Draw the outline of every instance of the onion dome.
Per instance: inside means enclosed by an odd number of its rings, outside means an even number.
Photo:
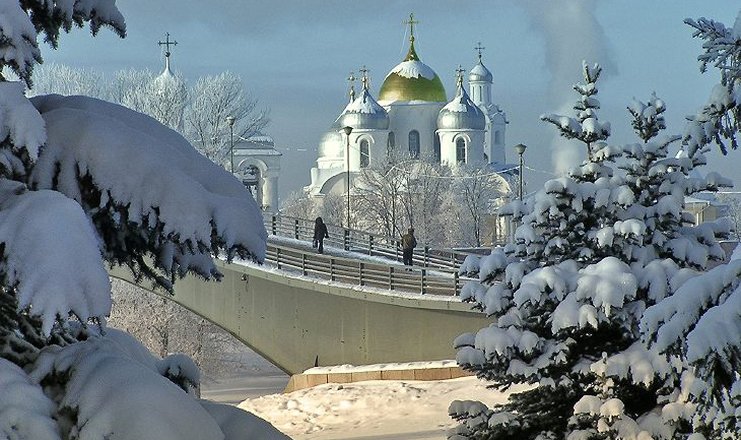
[[[383,102],[404,101],[416,101],[447,102],[447,97],[442,82],[436,73],[419,59],[414,46],[414,35],[412,29],[408,54],[403,62],[394,67],[386,77],[380,89],[379,100]]]
[[[353,127],[353,129],[369,129],[386,130],[389,126],[389,116],[385,109],[370,95],[367,74],[362,77],[363,89],[359,96],[346,107],[340,118],[340,124],[342,127],[347,126]]]
[[[471,70],[468,77],[469,82],[480,82],[493,83],[493,76],[491,72],[484,66],[480,58],[479,61]]]
[[[468,130],[485,130],[486,120],[482,111],[470,98],[463,86],[463,70],[459,68],[457,82],[457,94],[452,100],[441,109],[438,115],[437,122],[438,129]]]
[[[331,125],[328,131],[324,134],[320,140],[318,148],[318,156],[321,158],[339,158],[343,157],[344,141],[340,132],[340,123],[336,122]]]

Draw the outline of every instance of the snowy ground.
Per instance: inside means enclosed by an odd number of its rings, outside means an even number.
[[[483,382],[473,377],[440,381],[372,381],[343,384],[327,384],[286,394],[274,394],[245,400],[238,406],[267,420],[284,433],[295,439],[367,439],[393,439],[440,440],[446,438],[445,431],[456,424],[448,416],[447,408],[453,400],[475,399],[490,404],[505,402],[507,395],[485,388]]]
[[[454,400],[478,400],[491,404],[504,401],[507,395],[485,388],[484,383],[474,377],[470,377],[441,381],[372,381],[343,384],[327,384],[286,394],[281,394],[290,377],[252,351],[246,349],[240,356],[244,369],[216,378],[203,378],[201,397],[218,402],[234,404],[267,420],[284,433],[296,440],[309,439],[322,440],[357,439],[372,440],[389,439],[440,440],[446,438],[445,431],[455,423],[447,416],[448,405]],[[343,372],[348,369],[361,371],[364,367],[339,367]],[[393,363],[384,368],[394,369]],[[433,367],[441,365],[429,364]]]

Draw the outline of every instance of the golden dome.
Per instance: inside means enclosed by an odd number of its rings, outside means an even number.
[[[404,61],[396,66],[386,77],[380,89],[379,96],[379,101],[385,102],[402,101],[418,101],[447,102],[445,90],[439,77],[431,68],[419,60],[414,47],[414,37],[411,37],[409,51]]]

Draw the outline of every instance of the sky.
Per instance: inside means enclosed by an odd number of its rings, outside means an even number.
[[[269,2],[250,0],[216,0],[207,2],[192,0],[117,0],[117,4],[127,20],[127,38],[120,39],[105,29],[95,39],[85,30],[76,30],[61,39],[59,50],[41,48],[45,61],[92,68],[105,73],[127,68],[163,69],[163,51],[157,44],[168,31],[178,44],[173,50],[172,67],[193,82],[200,76],[231,70],[241,76],[251,94],[270,112],[271,123],[267,130],[283,155],[280,189],[281,197],[310,183],[309,168],[315,164],[317,142],[347,102],[347,74],[367,65],[374,96],[387,73],[406,55],[408,34],[403,22],[412,11],[420,22],[415,29],[417,53],[441,78],[451,99],[457,65],[469,70],[476,63],[476,43],[484,45],[483,62],[494,74],[493,99],[506,113],[509,121],[506,137],[508,163],[518,161],[512,147],[519,142],[529,146],[525,154],[527,191],[533,191],[556,171],[583,157],[583,152],[558,140],[554,129],[539,120],[541,113],[566,113],[577,97],[570,87],[580,79],[581,61],[598,62],[605,68],[600,86],[601,119],[612,122],[614,144],[634,142],[625,108],[634,97],[646,102],[653,91],[667,103],[667,133],[682,133],[684,116],[695,112],[705,102],[719,75],[713,70],[701,75],[696,57],[701,52],[701,42],[692,38],[692,28],[682,23],[685,18],[711,17],[731,26],[739,12],[738,0],[549,0],[388,0],[381,2],[350,0],[278,0]],[[709,155],[709,167],[741,183],[741,150],[723,158],[716,148]]]

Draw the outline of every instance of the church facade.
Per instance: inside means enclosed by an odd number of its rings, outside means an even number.
[[[348,175],[352,183],[363,169],[385,161],[402,159],[425,160],[452,166],[463,163],[475,166],[500,168],[505,164],[506,114],[492,101],[493,74],[483,65],[480,45],[478,61],[468,73],[468,88],[465,87],[463,71],[459,68],[454,96],[450,100],[439,77],[432,68],[422,62],[415,49],[414,22],[412,18],[408,53],[404,60],[390,71],[381,85],[377,99],[372,95],[366,70],[362,69],[362,90],[356,95],[351,82],[350,101],[319,142],[316,166],[311,169],[311,183],[304,190],[312,196],[321,197],[331,194],[345,194]],[[346,127],[351,127],[350,135],[345,135]]]

